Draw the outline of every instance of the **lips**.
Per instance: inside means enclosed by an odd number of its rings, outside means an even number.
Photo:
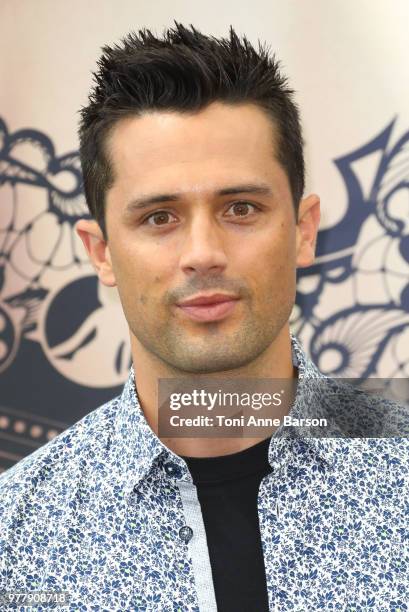
[[[192,298],[179,303],[179,306],[195,306],[210,305],[238,299],[238,297],[233,295],[225,294],[213,294],[208,296],[200,295],[195,298]]]
[[[179,303],[178,306],[185,315],[194,320],[201,321],[213,321],[220,320],[228,316],[234,309],[239,299],[238,297],[225,294],[214,294],[210,296],[199,296]]]

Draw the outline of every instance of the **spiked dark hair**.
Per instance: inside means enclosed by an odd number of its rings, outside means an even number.
[[[91,214],[97,220],[106,238],[105,213],[105,194],[115,179],[105,145],[108,134],[119,119],[133,115],[137,116],[148,110],[171,110],[190,113],[200,111],[212,102],[219,101],[231,104],[254,103],[269,114],[276,132],[274,150],[277,159],[287,173],[296,212],[304,190],[304,172],[303,141],[298,109],[293,100],[293,90],[287,86],[287,78],[280,73],[280,63],[269,52],[269,48],[259,42],[257,52],[244,35],[241,41],[231,25],[229,39],[204,35],[191,25],[190,29],[175,21],[175,27],[166,29],[161,39],[147,29],[129,33],[118,45],[103,47],[97,70],[93,75],[95,83],[89,95],[88,104],[80,110],[81,118],[79,130],[80,154],[86,200]]]

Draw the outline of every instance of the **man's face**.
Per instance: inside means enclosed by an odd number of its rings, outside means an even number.
[[[257,358],[273,342],[288,320],[295,299],[296,235],[295,214],[288,180],[273,151],[274,130],[268,117],[254,104],[237,106],[214,103],[195,115],[175,112],[153,112],[119,121],[107,142],[115,179],[106,196],[106,223],[108,238],[106,253],[132,335],[132,340],[173,368],[192,373],[210,373],[245,366]],[[217,321],[212,313],[204,321],[199,312],[181,308],[179,302],[203,294],[227,293],[238,298]],[[161,201],[138,207],[137,202],[158,196]]]

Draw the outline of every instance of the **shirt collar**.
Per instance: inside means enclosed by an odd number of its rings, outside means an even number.
[[[122,489],[125,495],[129,494],[149,472],[155,462],[159,461],[160,457],[164,455],[174,455],[176,461],[181,459],[164,445],[151,428],[148,423],[141,407],[136,389],[134,368],[133,365],[120,397],[118,409],[115,419],[111,448],[112,452],[112,459],[111,463],[113,480],[117,482]]]
[[[185,461],[163,444],[148,424],[140,405],[136,389],[134,368],[132,367],[122,393],[118,400],[118,407],[115,418],[113,434],[109,450],[110,454],[110,477],[117,486],[121,487],[124,494],[128,495],[149,472],[154,464],[161,466],[170,461],[180,467],[178,479],[193,482]],[[273,434],[269,448],[269,461],[273,469],[288,458],[288,453],[296,451],[299,456],[305,453],[312,453],[325,464],[333,465],[342,453],[340,446],[345,445],[346,440],[341,430],[334,424],[329,432],[324,432],[327,439],[308,436],[302,429],[280,426]],[[298,368],[298,380],[296,396],[289,414],[295,417],[310,416],[312,409],[315,416],[325,416],[325,403],[319,381],[327,379],[306,355],[298,339],[291,333],[291,341],[293,365]],[[327,437],[336,437],[338,443],[335,449],[333,439]],[[359,453],[359,440],[353,440]],[[348,454],[355,449],[348,445]]]
[[[347,396],[345,388],[336,381],[323,374],[306,354],[296,336],[291,333],[292,360],[294,365],[298,370],[298,379],[295,399],[289,413],[292,417],[301,418],[325,418],[328,423],[328,427],[320,429],[314,429],[299,427],[286,427],[280,426],[273,434],[269,449],[269,462],[272,467],[279,465],[287,459],[289,452],[293,457],[296,453],[302,463],[304,457],[310,453],[326,467],[333,467],[348,459],[356,463],[362,458],[363,446],[363,439],[347,437],[338,424],[331,415],[330,404],[334,395],[334,390],[338,391],[337,398],[343,393]]]

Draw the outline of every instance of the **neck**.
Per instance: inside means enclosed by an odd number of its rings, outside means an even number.
[[[158,435],[158,379],[163,378],[188,378],[193,375],[189,372],[181,371],[170,366],[145,349],[131,333],[132,356],[134,365],[136,389],[140,404],[147,422],[156,435]],[[297,370],[292,363],[290,331],[287,323],[272,344],[257,359],[246,365],[233,370],[213,372],[209,374],[205,373],[201,376],[208,378],[255,378],[288,379],[297,377]],[[206,457],[219,456],[234,453],[248,448],[261,441],[261,437],[235,437],[223,438],[219,437],[209,438],[200,437],[190,438],[161,438],[161,442],[178,455],[197,457]],[[286,413],[278,410],[276,414],[271,414],[272,418],[277,417],[282,418]],[[270,435],[277,428],[272,426]]]

